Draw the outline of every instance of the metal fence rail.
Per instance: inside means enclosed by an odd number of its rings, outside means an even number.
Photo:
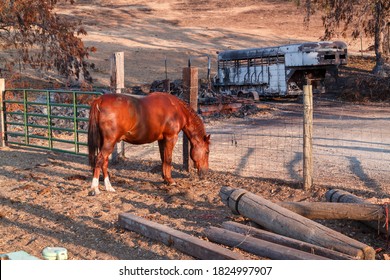
[[[7,89],[3,94],[4,133],[5,137],[5,143],[10,144],[34,147],[55,151],[77,154],[86,155],[88,114],[89,110],[89,105],[93,98],[103,93],[96,92],[89,92],[58,90],[16,89]]]

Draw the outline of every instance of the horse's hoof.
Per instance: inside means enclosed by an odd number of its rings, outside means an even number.
[[[177,183],[176,182],[172,182],[172,183],[167,184],[171,187],[177,186]]]
[[[98,190],[92,189],[94,190],[91,190],[89,191],[88,196],[94,196],[100,194],[100,191]]]

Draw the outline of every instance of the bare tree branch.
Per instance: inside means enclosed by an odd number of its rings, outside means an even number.
[[[44,69],[48,70],[54,67],[61,74],[67,77],[81,73],[85,79],[90,79],[86,61],[90,52],[95,49],[85,47],[79,35],[86,35],[85,31],[78,22],[63,18],[54,13],[54,9],[59,1],[55,0],[2,0],[0,3],[0,48],[6,50],[15,49],[19,55],[15,59],[23,62],[24,65],[29,65],[34,68]],[[61,0],[73,4],[74,0]],[[9,58],[7,63],[16,63]]]

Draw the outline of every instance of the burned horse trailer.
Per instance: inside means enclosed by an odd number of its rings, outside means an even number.
[[[252,97],[261,96],[279,97],[280,96],[295,96],[303,93],[303,85],[306,84],[306,79],[310,79],[313,86],[313,92],[324,91],[324,80],[327,74],[329,74],[337,79],[339,65],[347,64],[347,46],[344,42],[338,41],[331,42],[327,41],[311,42],[299,44],[292,44],[274,47],[245,49],[241,50],[231,50],[218,53],[218,67],[216,76],[213,81],[213,85],[217,92],[224,94],[236,94],[251,95]]]

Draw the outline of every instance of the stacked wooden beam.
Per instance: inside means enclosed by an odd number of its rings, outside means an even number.
[[[273,203],[259,196],[242,189],[235,189],[228,187],[222,187],[220,193],[221,199],[235,214],[239,214],[253,221],[268,231],[262,230],[231,222],[222,224],[223,229],[210,228],[205,231],[206,236],[212,241],[230,246],[241,248],[257,255],[273,259],[322,259],[326,258],[333,259],[375,259],[375,250],[371,247],[309,219],[345,219],[368,220],[384,220],[380,205],[341,203]]]
[[[352,194],[342,190],[334,189],[330,190],[325,194],[326,200],[332,202],[332,203],[337,202],[338,206],[341,203],[345,203],[349,205],[356,205],[360,209],[366,208],[367,212],[361,215],[361,216],[358,220],[363,221],[368,226],[380,232],[389,236],[389,232],[388,227],[389,222],[388,209],[386,214],[385,208],[390,206],[370,204],[366,201]],[[372,207],[371,211],[367,208]]]
[[[338,190],[331,190],[326,195],[327,200],[333,202],[284,202],[274,203],[243,189],[235,189],[228,187],[221,187],[220,196],[223,202],[231,209],[234,214],[241,215],[251,220],[265,229],[241,224],[234,222],[226,222],[222,224],[222,228],[210,227],[203,231],[209,242],[129,213],[123,213],[119,215],[119,224],[123,227],[147,237],[165,244],[198,259],[246,259],[245,256],[228,248],[217,245],[217,243],[233,248],[238,248],[263,258],[278,259],[320,260],[325,259],[337,259],[341,260],[358,259],[375,259],[375,252],[373,248],[316,222],[310,219],[348,219],[381,223],[388,222],[389,217],[384,214],[383,206],[370,204],[363,200],[348,193]]]
[[[146,237],[163,243],[180,251],[198,259],[236,260],[245,259],[243,255],[237,253],[213,243],[208,242],[185,233],[171,228],[170,227],[153,222],[130,213],[119,214],[119,224],[126,229],[136,232]]]

